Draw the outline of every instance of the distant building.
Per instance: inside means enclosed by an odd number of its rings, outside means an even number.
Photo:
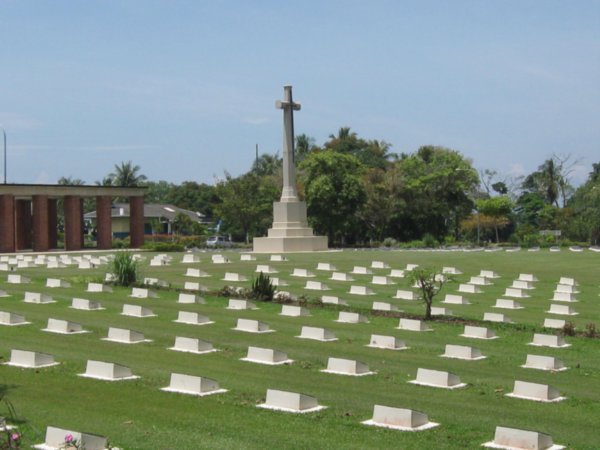
[[[194,223],[206,224],[206,217],[201,213],[188,210],[168,204],[144,204],[144,234],[149,235],[154,233],[159,234],[173,234],[173,224],[177,215],[182,214],[189,217]],[[114,203],[111,207],[112,237],[121,239],[129,236],[129,219],[130,213],[129,204],[125,203]],[[84,215],[84,220],[90,223],[94,228],[96,221],[96,210]]]

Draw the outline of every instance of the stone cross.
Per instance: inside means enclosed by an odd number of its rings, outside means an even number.
[[[284,86],[284,101],[276,101],[276,108],[283,110],[283,186],[281,198],[280,202],[294,202],[298,201],[298,197],[296,187],[295,166],[294,157],[294,138],[293,111],[301,109],[301,105],[292,101],[292,86]]]

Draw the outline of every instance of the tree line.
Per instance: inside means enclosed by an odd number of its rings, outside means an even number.
[[[596,245],[600,234],[600,163],[596,163],[586,182],[575,189],[569,179],[576,163],[570,156],[552,155],[529,175],[519,178],[503,177],[493,170],[476,171],[471,160],[458,151],[440,146],[424,145],[412,153],[394,153],[386,141],[362,139],[348,127],[342,127],[320,146],[306,134],[297,135],[295,156],[299,195],[307,204],[310,224],[318,235],[328,235],[330,246],[412,243],[416,246],[451,245],[457,243],[509,242],[529,246],[553,244],[560,229],[560,239]],[[235,241],[251,242],[253,237],[264,236],[272,222],[272,204],[280,198],[282,182],[282,158],[277,154],[261,154],[247,172],[235,178],[225,171],[224,178],[211,185],[189,181],[178,184],[162,181],[150,181],[140,174],[141,169],[130,161],[116,165],[114,171],[96,184],[129,186],[142,184],[148,187],[146,203],[167,203],[202,213],[214,222],[222,223],[220,233],[231,235]]]

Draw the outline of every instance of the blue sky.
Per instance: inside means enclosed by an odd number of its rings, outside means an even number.
[[[261,152],[274,153],[281,149],[281,111],[273,107],[287,83],[294,85],[294,98],[303,105],[295,117],[296,132],[309,134],[321,144],[342,126],[349,126],[363,138],[386,140],[395,152],[413,152],[423,145],[442,145],[462,152],[479,169],[493,169],[504,175],[528,174],[553,154],[571,154],[579,163],[572,176],[576,183],[585,180],[593,162],[600,162],[600,1],[483,1],[404,1],[396,0],[342,1],[256,1],[104,0],[68,1],[0,0],[0,124],[8,134],[8,182],[54,183],[62,176],[73,176],[92,183],[112,171],[115,163],[132,159],[151,180],[214,182],[226,170],[234,176],[249,170],[257,143]]]

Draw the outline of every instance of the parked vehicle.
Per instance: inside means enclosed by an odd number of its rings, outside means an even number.
[[[207,247],[217,248],[218,247],[222,247],[229,248],[233,246],[233,245],[232,241],[225,237],[221,236],[212,236],[207,239],[206,244]]]

